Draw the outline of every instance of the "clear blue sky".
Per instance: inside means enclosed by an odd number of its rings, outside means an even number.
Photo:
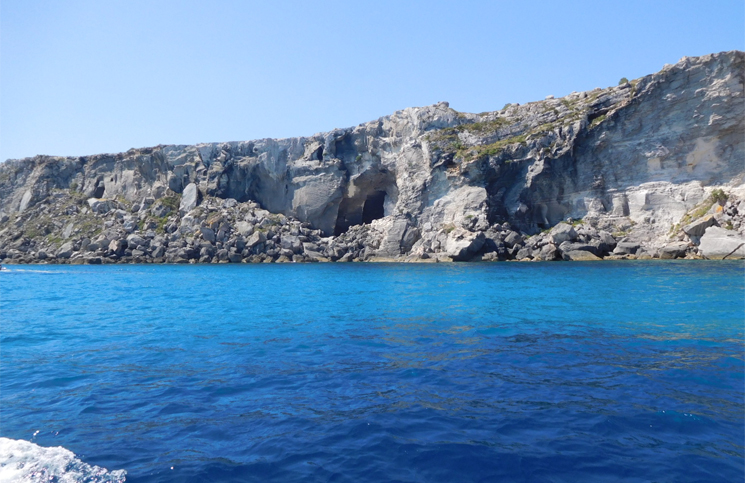
[[[132,147],[299,136],[362,123],[406,107],[426,105],[445,100],[459,111],[477,112],[500,109],[506,102],[525,102],[616,84],[621,77],[633,78],[652,73],[682,57],[745,48],[745,4],[744,0],[493,1],[241,1],[91,0],[1,0],[0,5],[0,160],[43,154],[80,155],[124,151]]]

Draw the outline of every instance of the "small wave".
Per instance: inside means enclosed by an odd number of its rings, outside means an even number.
[[[31,442],[0,437],[0,483],[20,482],[33,483],[57,482],[62,483],[120,483],[125,481],[126,470],[109,471],[104,468],[87,464],[76,458],[74,453],[62,447],[41,447]]]
[[[18,268],[11,269],[5,268],[2,270],[0,270],[0,273],[40,273],[53,274],[64,273],[66,272],[54,271],[50,270],[28,269],[16,269]]]

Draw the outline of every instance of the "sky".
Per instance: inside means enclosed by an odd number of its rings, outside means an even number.
[[[741,0],[511,1],[427,0],[263,1],[75,0],[0,0],[0,160],[43,154],[73,156],[120,152],[139,147],[303,136],[366,122],[408,107],[448,101],[453,109],[468,112],[493,111],[509,103],[523,103],[616,84],[622,76],[631,79],[655,72],[683,57],[745,48],[745,3]]]

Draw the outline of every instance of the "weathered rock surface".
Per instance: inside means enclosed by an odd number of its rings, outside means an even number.
[[[8,161],[0,165],[0,258],[18,262],[177,262],[357,261],[391,259],[410,261],[457,260],[539,260],[687,256],[712,254],[703,232],[721,225],[741,237],[745,228],[745,95],[745,54],[734,51],[681,60],[659,72],[622,85],[475,114],[456,112],[446,103],[407,109],[365,124],[306,137],[135,149],[122,153],[68,158],[45,156]],[[677,243],[686,244],[685,252],[675,249]]]
[[[179,211],[182,213],[187,213],[194,209],[197,205],[199,200],[200,194],[196,184],[190,182],[184,189],[182,195],[181,201],[179,207]]]
[[[713,259],[720,259],[724,258],[733,259],[741,259],[745,258],[745,237],[731,230],[727,230],[719,227],[709,227],[701,238],[700,249],[702,253],[706,258]]]

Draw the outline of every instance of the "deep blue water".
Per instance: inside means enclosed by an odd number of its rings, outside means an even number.
[[[745,474],[745,265],[741,262],[647,262],[589,263],[220,265],[216,266],[15,266],[0,275],[0,436],[67,448],[86,463],[127,471],[127,482],[204,481],[526,481],[723,482],[742,481]]]

